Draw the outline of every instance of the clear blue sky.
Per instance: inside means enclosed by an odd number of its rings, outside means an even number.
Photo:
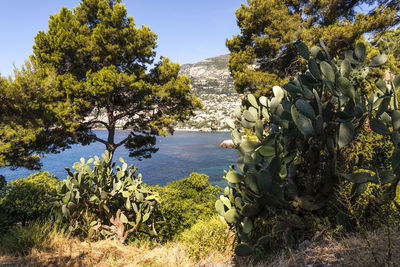
[[[180,64],[189,63],[194,63],[206,58],[228,53],[225,43],[226,38],[230,38],[239,32],[236,22],[235,11],[243,3],[247,0],[203,0],[199,1],[187,0],[123,0],[129,15],[135,19],[136,26],[147,25],[158,35],[158,41],[157,56],[163,55]],[[0,16],[0,72],[3,77],[13,73],[13,64],[19,68],[32,52],[34,37],[39,30],[47,30],[49,15],[57,13],[63,6],[71,9],[79,4],[80,0],[14,0],[10,1],[1,1]]]

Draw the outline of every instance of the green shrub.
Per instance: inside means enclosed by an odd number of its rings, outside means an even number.
[[[6,186],[0,191],[0,227],[4,228],[12,225],[18,222],[24,224],[29,221],[40,219],[47,219],[51,217],[51,213],[55,206],[56,187],[59,182],[56,177],[48,172],[38,172],[26,178],[21,178],[8,182]]]
[[[84,158],[74,164],[73,168],[78,171],[73,173],[68,169],[68,176],[66,180],[63,180],[57,189],[58,197],[58,204],[60,208],[60,213],[59,220],[63,219],[67,223],[69,231],[74,234],[88,237],[99,238],[100,236],[107,237],[115,237],[123,244],[128,236],[128,235],[137,233],[142,224],[147,224],[151,229],[154,222],[152,214],[154,209],[159,201],[158,194],[151,191],[146,187],[142,185],[142,179],[141,174],[135,176],[137,169],[132,166],[128,166],[121,157],[120,159],[122,166],[115,166],[116,164],[112,162],[112,155],[107,151],[102,155],[103,161],[96,156],[85,162]],[[89,166],[93,163],[93,169]]]
[[[64,237],[63,231],[58,231],[56,227],[49,221],[44,223],[38,222],[33,222],[28,224],[24,226],[20,225],[10,229],[5,234],[1,235],[0,240],[0,252],[5,253],[19,255],[24,255],[28,254],[34,248],[40,251],[47,250],[51,249],[54,245],[58,243],[59,237]]]
[[[218,197],[218,195],[221,191],[221,188],[217,186],[213,186],[208,183],[208,176],[204,174],[191,173],[189,177],[172,182],[163,187],[157,186],[152,187],[152,189],[160,194],[161,203],[158,208],[157,214],[158,220],[163,222],[156,225],[156,229],[158,233],[158,240],[162,242],[171,240],[185,230],[189,228],[201,219],[207,219],[211,217],[215,214],[214,204]]]
[[[215,215],[210,218],[200,220],[190,228],[181,233],[180,237],[180,241],[184,243],[189,250],[189,253],[192,258],[197,260],[205,257],[209,254],[215,252],[224,253],[228,250],[230,250],[229,243],[232,239],[230,237],[230,232],[226,223],[225,224],[219,216]]]

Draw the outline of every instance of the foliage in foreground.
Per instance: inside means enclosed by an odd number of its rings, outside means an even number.
[[[112,163],[112,155],[106,150],[101,160],[96,156],[90,159],[86,162],[82,157],[80,162],[76,162],[72,167],[77,171],[73,173],[68,169],[68,177],[58,186],[57,190],[59,198],[58,203],[60,210],[60,220],[65,220],[71,233],[92,238],[107,237],[116,237],[122,244],[130,234],[136,235],[142,224],[146,224],[156,233],[154,230],[154,219],[153,212],[156,206],[159,202],[158,194],[151,191],[144,186],[143,187],[141,174],[135,176],[137,169],[132,166],[128,166],[121,157],[120,159],[122,166],[116,166],[116,174],[114,170],[116,163]],[[93,163],[93,169],[88,166]]]
[[[398,141],[399,119],[394,91],[400,85],[398,75],[389,89],[383,80],[377,80],[376,85],[380,92],[370,97],[367,114],[367,106],[365,98],[360,92],[370,67],[380,66],[386,62],[387,55],[377,55],[370,63],[366,63],[366,47],[359,42],[353,50],[346,51],[344,60],[331,59],[322,41],[322,50],[314,46],[310,52],[304,43],[298,43],[299,54],[308,62],[308,71],[293,78],[282,87],[273,86],[274,97],[270,100],[263,96],[257,100],[253,95],[248,95],[242,107],[235,110],[236,122],[228,121],[232,131],[232,138],[237,147],[240,157],[237,166],[240,173],[232,168],[225,176],[231,188],[226,188],[224,194],[216,203],[216,209],[234,229],[240,242],[236,249],[237,255],[249,255],[255,251],[249,244],[260,251],[269,250],[277,244],[293,245],[297,240],[302,240],[312,233],[315,218],[325,217],[336,218],[336,225],[345,225],[346,215],[340,209],[332,212],[327,206],[335,202],[335,193],[341,181],[348,180],[352,182],[352,199],[364,193],[370,183],[382,186],[379,205],[393,200],[399,179],[391,170],[377,168],[370,172],[343,173],[338,167],[338,161],[342,148],[349,144],[364,125],[368,112],[371,129],[380,135],[391,135],[396,148]],[[241,128],[250,129],[256,134],[257,140],[242,140]],[[393,171],[397,172],[400,162],[396,149],[392,156]],[[393,128],[393,133],[388,127]]]
[[[192,173],[188,177],[180,180],[174,181],[162,187],[158,186],[151,187],[152,190],[159,193],[161,201],[156,213],[157,219],[160,223],[155,225],[158,234],[157,238],[161,243],[172,240],[185,230],[188,229],[201,219],[210,220],[215,213],[214,204],[218,197],[218,195],[221,191],[221,188],[217,186],[213,186],[208,183],[208,176],[204,174]]]
[[[191,257],[198,260],[203,258],[209,254],[214,253],[226,253],[231,251],[233,238],[226,224],[218,215],[214,215],[213,217],[199,220],[191,227],[187,229],[181,234],[179,239],[188,249]]]
[[[19,222],[23,224],[27,223],[28,221],[41,220],[48,220],[56,207],[54,202],[56,199],[56,188],[59,182],[57,178],[54,175],[47,172],[38,172],[26,178],[21,178],[8,182],[0,191],[0,230],[10,227]]]

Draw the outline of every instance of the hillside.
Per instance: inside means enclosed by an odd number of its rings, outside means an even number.
[[[181,66],[180,75],[187,75],[190,79],[193,92],[200,98],[204,106],[204,108],[200,111],[196,111],[196,116],[184,123],[180,123],[175,127],[178,129],[199,129],[207,131],[212,130],[222,130],[227,128],[225,124],[225,119],[229,117],[233,112],[234,108],[241,104],[240,95],[236,93],[233,84],[233,79],[230,74],[227,66],[229,55],[223,55],[206,59],[197,63],[191,64],[185,64]]]
[[[203,94],[224,94],[231,95],[235,93],[235,90],[233,86],[233,79],[230,74],[227,66],[229,55],[222,55],[217,57],[209,58],[194,64],[186,64],[181,66],[180,74],[188,76],[190,78],[193,90],[196,94],[196,95],[200,96]]]

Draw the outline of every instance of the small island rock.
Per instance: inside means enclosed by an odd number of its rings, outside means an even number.
[[[219,147],[226,148],[234,148],[235,146],[232,140],[228,139],[230,140],[224,140],[219,146]]]

